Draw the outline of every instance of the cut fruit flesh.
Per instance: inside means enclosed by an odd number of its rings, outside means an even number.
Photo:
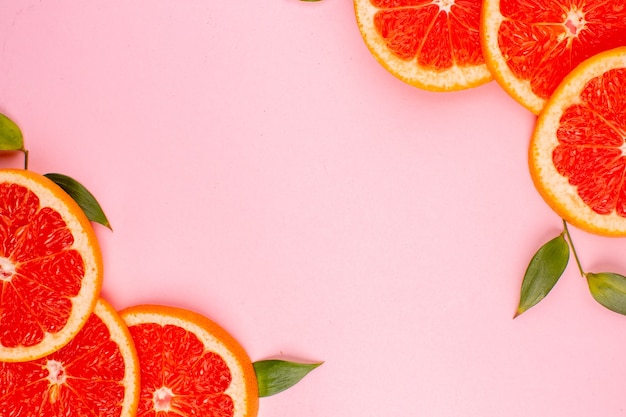
[[[207,318],[191,311],[172,307],[147,305],[127,308],[121,312],[135,341],[142,371],[142,383],[139,415],[153,415],[158,412],[170,412],[182,415],[218,415],[222,417],[255,417],[258,410],[258,391],[256,377],[251,361],[242,347],[223,329]]]
[[[550,99],[538,119],[529,150],[529,163],[531,175],[537,189],[551,207],[568,222],[580,228],[596,234],[611,236],[626,236],[626,158],[625,153],[626,123],[626,48],[617,48],[599,54],[583,62],[566,77]]]
[[[26,362],[0,362],[0,408],[3,416],[32,416],[51,417],[55,416],[76,417],[92,416],[111,417],[135,417],[139,395],[139,364],[130,333],[118,314],[108,303],[100,299],[85,325],[75,338],[58,351],[42,358]]]
[[[434,91],[453,91],[478,86],[491,80],[491,75],[482,57],[479,39],[480,0],[371,0],[354,0],[355,13],[358,26],[367,47],[379,63],[395,76],[407,83],[423,89]]]
[[[45,177],[25,170],[0,170],[0,361],[24,361],[43,357],[61,348],[75,336],[87,320],[96,304],[102,283],[102,259],[97,239],[90,223],[80,208],[61,188]]]
[[[626,44],[626,8],[621,2],[593,0],[578,1],[570,0],[559,1],[545,0],[484,0],[481,18],[481,44],[488,67],[499,84],[517,101],[537,115],[542,110],[547,100],[566,75],[582,61],[600,52]]]

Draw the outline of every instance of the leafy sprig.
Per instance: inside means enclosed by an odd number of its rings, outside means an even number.
[[[594,300],[606,308],[620,314],[626,315],[626,277],[620,274],[609,272],[602,272],[598,273],[586,272],[583,268],[569,231],[567,222],[563,219],[563,232],[540,247],[531,259],[523,279],[520,294],[520,301],[514,317],[517,317],[544,299],[565,271],[570,259],[570,250],[573,255],[579,271],[582,277],[586,278],[589,290]]]

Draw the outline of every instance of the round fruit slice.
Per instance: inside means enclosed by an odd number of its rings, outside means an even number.
[[[484,0],[481,21],[481,41],[487,65],[500,85],[517,101],[536,114],[542,110],[546,102],[564,77],[582,61],[602,51],[625,45],[626,39],[626,8],[623,2],[618,0]]]
[[[125,324],[115,310],[105,300],[100,300],[83,328],[70,342],[58,351],[46,357],[26,362],[8,362],[0,363],[0,408],[3,416],[52,416],[79,417],[93,416],[108,417],[134,417],[137,408],[139,395],[139,364],[130,334]]]
[[[537,189],[551,207],[568,222],[580,228],[596,234],[618,236],[626,236],[626,48],[617,48],[599,54],[583,62],[568,75],[556,90],[538,119],[530,145],[529,156],[530,173]]]
[[[120,313],[128,325],[137,349],[141,370],[141,392],[137,417],[193,416],[254,417],[258,410],[258,389],[255,371],[247,354],[237,341],[219,326],[202,315],[183,309],[150,305],[129,307]]]
[[[354,0],[356,18],[360,32],[367,46],[376,59],[390,72],[398,78],[409,84],[431,91],[451,91],[477,86],[491,80],[491,75],[483,59],[479,36],[481,0]]]
[[[100,249],[94,232],[89,221],[79,206],[59,187],[44,176],[25,170],[0,170],[0,361],[24,361],[42,357],[62,347],[74,337],[87,320],[93,309],[98,298],[102,281],[102,262]]]

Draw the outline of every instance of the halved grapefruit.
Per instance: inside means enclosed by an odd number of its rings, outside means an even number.
[[[548,204],[564,219],[575,226],[596,234],[612,236],[626,236],[626,46],[600,53],[585,61],[573,70],[556,89],[538,118],[529,149],[529,160],[530,172],[535,185]]]
[[[566,75],[584,60],[602,51],[626,45],[626,2],[615,0],[484,0],[480,28],[481,41],[486,62],[498,83],[516,100],[535,114],[540,113],[548,99]]]
[[[448,91],[459,90],[484,84],[492,79],[482,55],[479,37],[479,25],[482,0],[354,0],[356,18],[361,35],[370,51],[383,67],[398,78],[409,84],[431,91]]]
[[[45,357],[25,362],[0,362],[0,408],[2,416],[79,417],[95,416],[104,417],[135,417],[139,395],[139,364],[130,333],[117,312],[105,301],[100,299],[79,333],[61,349]]]
[[[42,357],[59,349],[70,341],[79,331],[91,314],[98,298],[102,281],[102,260],[97,238],[87,217],[71,197],[48,178],[30,171],[0,169],[0,361],[24,361]]]
[[[232,336],[214,322],[199,314],[185,309],[154,305],[140,305],[123,310],[119,313],[127,323],[135,343],[141,368],[141,392],[137,417],[194,416],[237,417],[255,417],[258,410],[258,387],[254,368],[246,352]]]

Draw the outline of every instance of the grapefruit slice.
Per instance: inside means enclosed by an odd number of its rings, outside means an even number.
[[[25,170],[0,170],[0,361],[24,361],[42,357],[61,348],[73,338],[88,319],[98,299],[102,281],[102,262],[100,249],[94,232],[89,221],[80,208],[61,188],[44,176]]]
[[[139,366],[132,339],[124,322],[111,306],[103,300],[99,300],[88,320],[76,337],[59,350],[45,357],[25,362],[0,362],[0,409],[4,416],[47,416],[84,417],[89,416],[112,417],[134,417],[139,399]]]
[[[361,35],[370,51],[383,67],[398,78],[411,85],[433,91],[448,91],[459,90],[480,85],[492,79],[482,55],[479,36],[479,25],[482,0],[354,0],[356,18]]]
[[[481,41],[486,62],[498,83],[516,100],[535,114],[540,113],[548,99],[565,76],[582,61],[600,52],[620,46],[626,45],[626,6],[622,1],[610,0],[484,0],[480,28]]]
[[[551,207],[564,219],[575,226],[593,233],[610,236],[626,236],[626,48],[623,47],[603,52],[583,62],[570,73],[557,88],[539,117],[532,137],[529,152],[530,173],[537,189]]]
[[[255,417],[258,410],[258,389],[254,368],[246,352],[234,338],[218,325],[202,315],[179,308],[152,305],[129,307],[120,313],[128,325],[137,349],[141,370],[141,392],[137,417],[194,416],[237,417]]]

